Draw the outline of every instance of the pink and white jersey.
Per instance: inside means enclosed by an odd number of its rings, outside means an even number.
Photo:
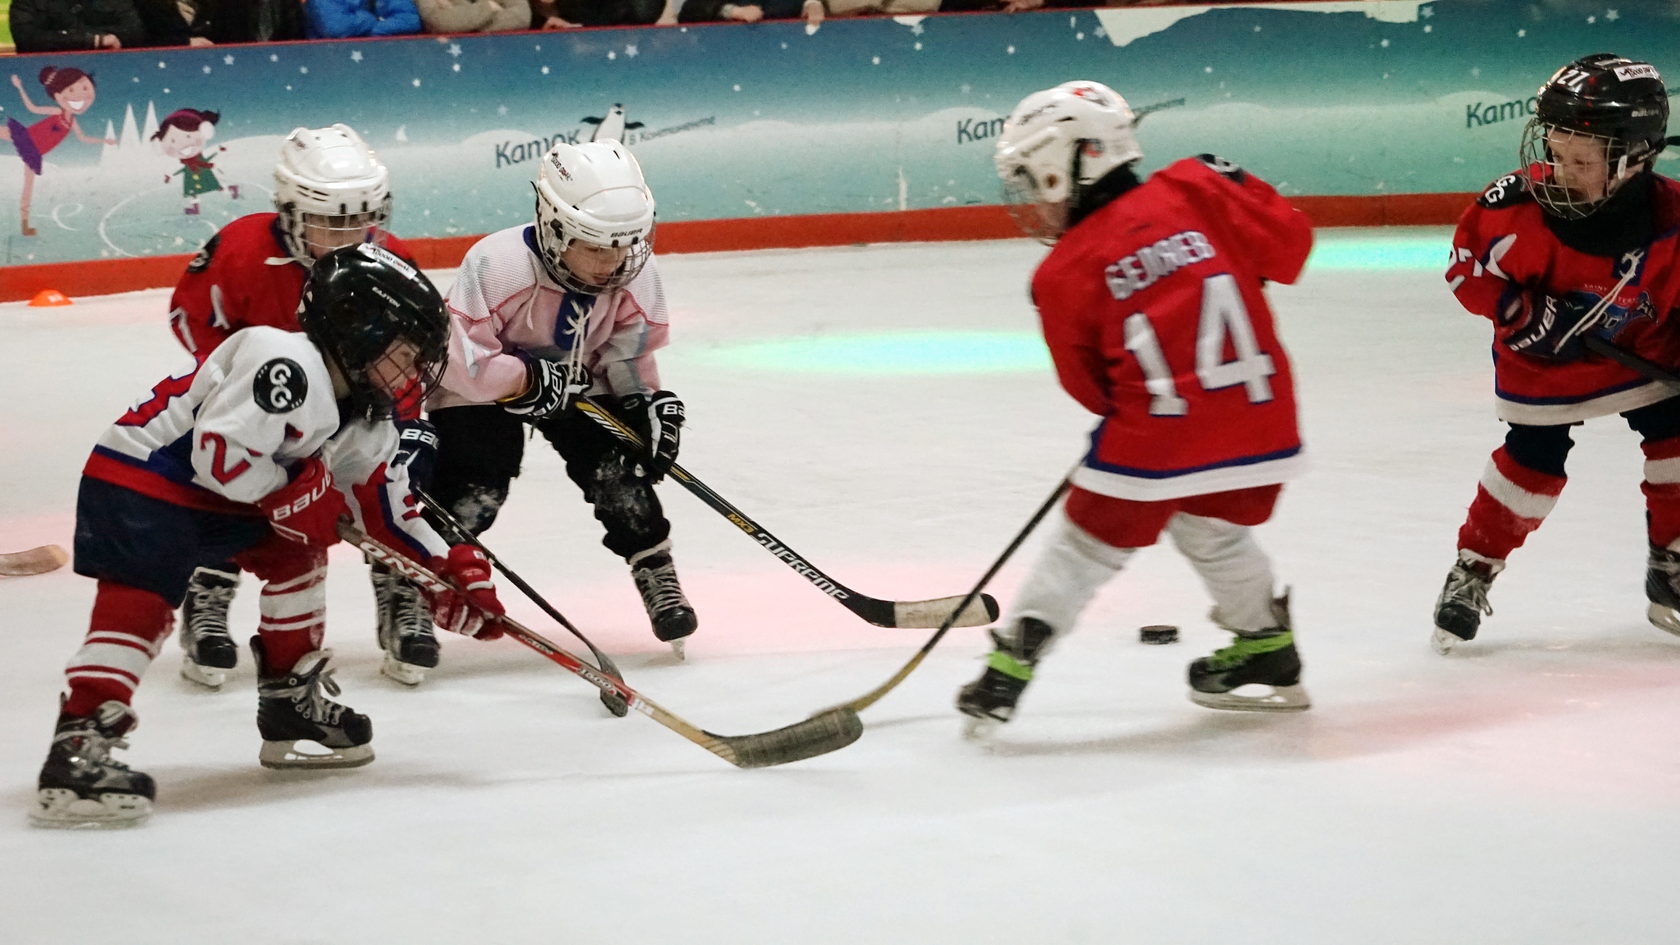
[[[397,448],[397,430],[391,422],[341,418],[330,375],[320,353],[304,334],[259,325],[236,332],[187,372],[166,379],[126,412],[97,441],[83,474],[174,504],[228,514],[261,516],[255,502],[287,484],[299,464],[316,455],[327,465],[362,530],[423,560],[447,552],[448,545],[421,519],[403,467],[389,466]]]
[[[450,361],[439,388],[428,401],[429,408],[491,403],[520,394],[526,382],[526,367],[515,351],[547,359],[580,363],[589,369],[594,381],[590,393],[620,396],[661,388],[654,352],[668,343],[669,324],[657,259],[649,258],[644,268],[627,286],[593,295],[569,292],[549,278],[534,243],[534,227],[528,224],[501,230],[478,241],[466,255],[446,299],[451,318]]]

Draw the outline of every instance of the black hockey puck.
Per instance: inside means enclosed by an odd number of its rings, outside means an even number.
[[[1149,625],[1139,628],[1139,637],[1141,642],[1148,644],[1168,644],[1177,642],[1178,636],[1178,627],[1169,625]]]

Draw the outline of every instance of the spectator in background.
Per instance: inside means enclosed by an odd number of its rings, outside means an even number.
[[[821,24],[828,12],[828,4],[823,0],[761,0],[757,3],[744,4],[714,0],[680,0],[676,4],[681,22],[733,21],[752,23],[765,19],[803,19],[810,25]],[[937,9],[937,0],[926,0],[932,9]]]
[[[531,29],[533,15],[529,0],[415,0],[424,29],[428,34],[514,31]]]
[[[681,5],[679,0],[530,0],[533,14],[532,28],[549,30],[569,28],[652,24],[656,22],[676,22],[676,8]]]
[[[214,4],[197,0],[135,0],[135,6],[147,34],[144,45],[154,47],[197,46],[214,46],[211,36]]]
[[[133,0],[83,0],[77,3],[67,3],[62,0],[12,0],[9,10],[10,27],[17,52],[21,53],[115,49],[145,45],[145,31]]]
[[[304,17],[301,3],[297,0],[199,0],[197,5],[211,10],[209,17],[212,27],[211,38],[217,43],[245,43],[300,39],[304,37]]]
[[[344,38],[419,34],[422,30],[422,24],[414,0],[308,0],[303,6],[305,21],[305,35],[310,38]]]

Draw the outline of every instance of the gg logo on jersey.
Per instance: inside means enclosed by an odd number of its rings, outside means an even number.
[[[256,373],[253,385],[253,396],[260,409],[272,414],[285,413],[297,408],[305,401],[308,385],[306,375],[299,364],[289,358],[275,358],[264,364]]]

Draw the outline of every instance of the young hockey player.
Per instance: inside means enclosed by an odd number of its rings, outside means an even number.
[[[476,535],[491,526],[523,461],[524,422],[532,423],[554,448],[605,530],[604,545],[628,563],[656,636],[682,654],[682,640],[695,631],[698,621],[678,582],[670,550],[670,526],[653,487],[676,457],[684,414],[683,402],[662,387],[653,353],[667,344],[668,326],[663,287],[653,255],[654,202],[635,157],[618,141],[604,140],[578,145],[558,143],[542,158],[536,182],[536,221],[489,234],[465,256],[447,300],[452,321],[452,360],[427,414],[440,439],[432,496]],[[658,451],[651,464],[626,455],[614,438],[568,404],[584,392],[608,399]]]
[[[370,719],[329,698],[339,693],[323,646],[324,549],[337,541],[340,517],[350,514],[363,531],[436,569],[462,590],[439,593],[428,602],[440,626],[485,639],[498,635],[501,610],[482,551],[442,541],[419,516],[402,467],[391,464],[399,437],[391,419],[396,397],[442,370],[448,330],[440,296],[423,275],[383,248],[361,244],[328,253],[314,264],[303,290],[300,334],[259,325],[236,333],[185,375],[166,379],[124,414],[98,441],[84,469],[77,508],[75,570],[98,581],[89,631],[69,666],[55,737],[39,777],[34,821],[45,826],[128,825],[148,816],[155,793],[153,779],[109,757],[137,721],[131,700],[142,676],[164,641],[197,562],[232,558],[265,580],[258,633],[250,640],[258,674],[259,759],[266,767],[350,767],[372,761]],[[300,752],[304,740],[324,750]]]
[[[1447,282],[1465,309],[1492,321],[1497,416],[1509,426],[1503,445],[1492,453],[1457,539],[1458,554],[1436,604],[1432,643],[1441,654],[1476,636],[1482,616],[1493,614],[1487,592],[1508,558],[1551,512],[1567,480],[1565,462],[1572,445],[1569,427],[1585,420],[1618,413],[1642,439],[1649,553],[1646,583],[1649,621],[1662,630],[1680,635],[1680,400],[1671,389],[1609,359],[1585,351],[1583,338],[1591,335],[1670,369],[1680,364],[1680,334],[1673,319],[1680,302],[1680,184],[1654,173],[1652,165],[1667,140],[1668,91],[1654,66],[1603,52],[1584,57],[1559,69],[1538,91],[1535,112],[1522,133],[1521,168],[1495,181],[1459,220]]]
[[[392,211],[388,170],[351,127],[338,124],[320,129],[295,128],[282,145],[275,169],[274,212],[250,214],[231,222],[211,238],[189,264],[172,297],[171,328],[184,347],[201,361],[236,331],[256,324],[296,331],[298,300],[313,261],[336,248],[367,242],[378,243],[412,263],[405,245],[383,229]],[[229,630],[228,612],[239,581],[239,568],[231,561],[204,566],[194,573],[184,601],[179,641],[183,650],[182,676],[201,685],[219,689],[236,663],[238,648]],[[378,613],[378,639],[386,655],[381,671],[404,684],[416,685],[438,660],[438,646],[426,608],[417,591],[377,564],[371,573]],[[401,462],[423,455],[433,436],[419,416],[417,398],[410,397],[399,414],[404,446]]]
[[[1032,293],[1061,385],[1101,420],[1052,532],[1005,619],[992,632],[996,647],[982,675],[959,692],[957,704],[975,734],[1010,718],[1033,672],[1058,637],[1070,631],[1097,590],[1164,530],[1204,581],[1214,600],[1213,621],[1236,634],[1233,644],[1189,665],[1190,698],[1201,705],[1222,709],[1287,710],[1308,708],[1286,597],[1274,597],[1271,565],[1249,531],[1270,518],[1283,481],[1295,473],[1301,458],[1292,375],[1262,288],[1265,281],[1295,282],[1311,248],[1311,225],[1262,180],[1212,155],[1176,161],[1146,180],[1140,179],[1134,114],[1119,94],[1097,82],[1075,81],[1029,95],[1011,113],[997,142],[995,163],[1022,228],[1054,246],[1032,277]],[[1269,690],[1257,696],[1238,691],[1251,683]]]

